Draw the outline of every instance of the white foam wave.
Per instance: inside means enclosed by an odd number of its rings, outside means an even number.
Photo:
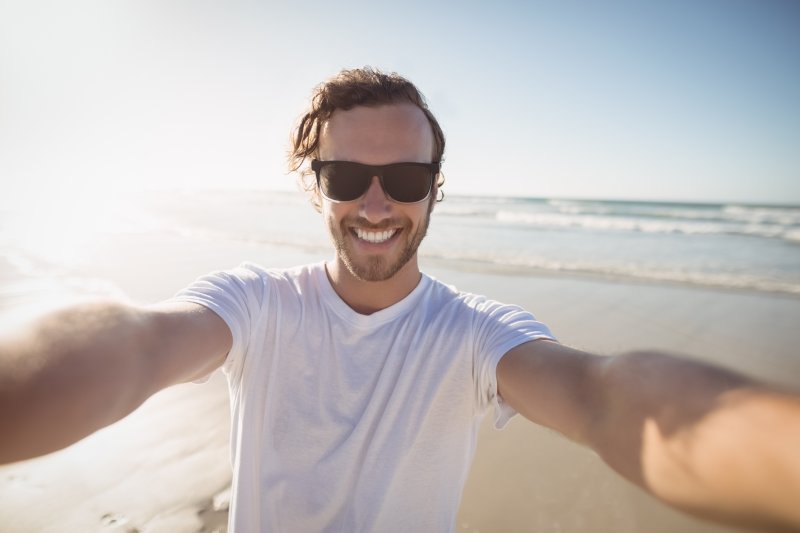
[[[561,213],[506,211],[501,210],[496,213],[495,217],[498,222],[528,226],[543,229],[556,229],[571,228],[602,231],[636,232],[662,234],[715,235],[733,234],[771,238],[787,238],[787,234],[794,234],[795,229],[787,231],[784,227],[774,224],[719,222],[704,220],[684,220],[630,217],[610,217],[591,215],[578,216]]]
[[[630,279],[653,282],[703,286],[722,289],[750,290],[782,293],[800,297],[800,281],[772,279],[741,273],[729,273],[690,271],[685,269],[652,268],[645,265],[631,264],[603,264],[579,261],[572,262],[555,260],[544,258],[489,258],[484,254],[461,253],[457,255],[441,254],[429,254],[445,261],[457,263],[466,261],[490,266],[519,268],[567,274],[592,275],[622,279]]]
[[[708,229],[688,230],[687,224],[720,224],[718,233],[740,233],[776,237],[789,230],[800,227],[800,207],[781,207],[711,204],[688,204],[648,202],[631,202],[588,200],[553,200],[509,199],[504,202],[457,198],[451,204],[438,206],[441,214],[448,216],[463,216],[494,217],[501,221],[534,224],[544,221],[557,226],[616,227],[620,229],[632,228],[636,231],[647,231],[649,227],[658,228],[658,232],[707,233]],[[578,218],[588,217],[587,222],[552,222],[557,215]],[[597,217],[623,221],[621,222],[598,222]],[[732,231],[724,225],[737,226]]]
[[[435,216],[451,216],[455,217],[459,216],[464,217],[494,217],[496,210],[492,209],[483,209],[465,206],[441,205],[436,208],[433,212]]]
[[[800,243],[800,229],[795,229],[784,232],[782,238],[790,242],[795,243]]]
[[[12,267],[20,279],[13,285],[0,287],[4,298],[13,295],[27,294],[32,292],[31,287],[44,288],[73,295],[101,297],[108,297],[122,300],[127,299],[127,295],[114,283],[107,279],[95,277],[79,275],[63,265],[48,263],[32,256],[16,252],[6,251],[0,254],[0,259]]]
[[[548,200],[546,205],[555,208],[556,212],[573,215],[609,215],[615,213],[612,207],[598,203],[582,201],[560,200]]]
[[[788,207],[766,207],[734,205],[728,205],[721,210],[729,219],[752,223],[766,223],[777,224],[785,226],[795,226],[800,225],[800,208]]]

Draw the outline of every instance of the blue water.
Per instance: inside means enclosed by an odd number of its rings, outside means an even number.
[[[510,199],[460,197],[440,206],[427,251],[433,255],[551,271],[581,273],[732,288],[742,288],[800,294],[800,206],[753,206],[734,204],[708,204],[530,199]]]
[[[705,204],[468,197],[449,196],[434,209],[429,234],[421,249],[423,266],[426,259],[444,262],[454,268],[512,269],[556,275],[574,274],[774,292],[800,296],[800,207],[729,204]],[[90,248],[81,234],[96,232],[118,249],[128,249],[133,255],[150,252],[137,249],[143,235],[185,235],[206,243],[209,249],[236,242],[246,244],[249,250],[276,245],[329,256],[331,248],[320,217],[300,193],[253,191],[197,191],[186,193],[150,193],[127,199],[119,209],[107,209],[82,225],[63,218],[31,233],[28,229],[42,222],[42,217],[11,210],[0,212],[0,256],[19,269],[33,264],[60,267],[81,261],[81,250]],[[233,266],[229,260],[217,268]],[[243,256],[231,261],[251,259]]]

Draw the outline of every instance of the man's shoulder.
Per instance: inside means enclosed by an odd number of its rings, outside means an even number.
[[[530,311],[517,304],[500,302],[482,294],[463,291],[431,278],[431,307],[427,310],[430,322],[445,321],[444,327],[469,327],[477,336],[490,335],[504,342],[510,342],[509,347],[520,339],[535,340],[541,338],[556,340],[546,325],[538,321]]]
[[[426,274],[430,281],[430,287],[429,300],[431,303],[435,302],[440,305],[449,305],[455,308],[461,308],[468,310],[480,312],[489,308],[508,307],[517,307],[499,302],[481,294],[460,290],[456,286],[446,283]]]
[[[318,276],[321,271],[324,271],[324,262],[312,263],[310,264],[279,268],[268,268],[250,261],[242,263],[236,267],[225,272],[240,278],[245,278],[278,281],[294,281]]]
[[[253,297],[261,301],[265,300],[268,294],[275,292],[284,295],[294,293],[304,293],[310,287],[316,284],[320,276],[320,272],[324,273],[324,262],[285,268],[267,268],[252,262],[242,262],[236,267],[212,272],[200,278],[179,294],[187,292],[209,292],[209,294],[238,294],[249,297]]]

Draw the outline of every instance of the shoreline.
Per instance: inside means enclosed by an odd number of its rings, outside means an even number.
[[[800,300],[800,286],[796,291],[761,287],[735,286],[709,283],[700,281],[667,279],[588,270],[570,269],[559,270],[530,266],[508,264],[472,259],[459,259],[431,256],[420,256],[420,262],[428,263],[432,266],[478,274],[494,274],[518,277],[528,277],[585,280],[599,282],[656,286],[661,286],[716,291],[724,293],[745,294],[764,294],[796,300]]]

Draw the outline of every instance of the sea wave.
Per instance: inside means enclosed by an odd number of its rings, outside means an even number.
[[[508,199],[504,201],[480,201],[474,198],[467,200],[459,197],[447,206],[438,206],[437,213],[446,217],[473,217],[492,218],[505,223],[516,223],[547,227],[577,227],[665,233],[729,233],[770,237],[780,237],[800,228],[800,207],[782,206],[753,206],[737,204],[699,204],[652,202],[583,200]]]
[[[484,267],[489,269],[535,271],[563,274],[586,275],[625,280],[632,280],[657,283],[673,283],[681,285],[691,285],[730,290],[748,290],[779,293],[800,297],[800,281],[774,279],[741,273],[730,273],[689,271],[685,269],[655,268],[630,263],[610,264],[593,263],[586,261],[562,261],[543,258],[492,258],[480,253],[471,254],[467,253],[453,254],[434,251],[426,256],[446,262],[456,268],[469,268],[470,264],[478,268]]]
[[[740,235],[767,238],[778,238],[796,241],[799,229],[788,229],[781,225],[765,223],[758,224],[752,223],[717,222],[700,220],[651,219],[632,217],[609,217],[590,215],[576,216],[560,213],[543,213],[500,210],[495,214],[495,218],[499,223],[512,224],[543,229],[561,229],[565,228],[601,231],[619,231],[661,234],[710,235]]]
[[[7,279],[0,288],[0,299],[6,301],[12,298],[23,297],[27,298],[36,293],[41,292],[50,294],[59,291],[63,293],[73,295],[110,297],[122,300],[127,298],[126,294],[114,283],[108,279],[90,276],[82,275],[65,266],[46,261],[41,258],[20,251],[4,250],[0,255],[0,261],[12,269],[13,273],[9,278],[15,281],[9,284]]]
[[[783,238],[788,241],[794,243],[800,243],[800,229],[794,229],[796,230],[791,230],[784,233]]]
[[[771,224],[783,226],[800,226],[800,207],[784,207],[713,204],[669,204],[653,202],[640,202],[632,203],[611,201],[602,203],[584,202],[565,202],[548,202],[548,205],[556,208],[558,212],[576,215],[633,216],[648,218],[660,218],[672,220],[693,220],[748,223],[753,224]]]
[[[494,218],[497,212],[497,209],[487,208],[481,208],[472,206],[460,205],[440,205],[442,206],[437,206],[434,212],[435,216],[458,217],[481,217]]]
[[[794,207],[774,207],[731,205],[725,205],[722,211],[728,219],[752,223],[765,223],[776,224],[786,226],[800,226],[800,208]]]
[[[549,200],[545,203],[550,207],[554,208],[557,212],[566,214],[579,215],[587,214],[588,215],[609,215],[615,213],[612,207],[598,203],[592,202],[572,200]]]

